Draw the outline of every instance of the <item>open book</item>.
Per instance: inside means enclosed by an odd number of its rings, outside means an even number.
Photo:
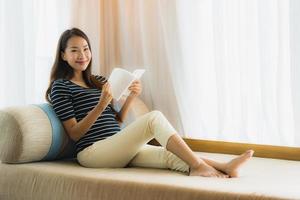
[[[114,68],[108,80],[109,83],[111,88],[113,98],[117,101],[124,95],[126,95],[128,96],[130,92],[128,89],[129,87],[132,83],[134,81],[141,78],[141,77],[145,71],[144,69],[138,69],[136,70],[132,73],[124,69],[120,68]]]

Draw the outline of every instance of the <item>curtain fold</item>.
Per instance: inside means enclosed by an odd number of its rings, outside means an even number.
[[[167,58],[168,47],[166,45],[166,40],[169,36],[164,34],[164,27],[161,25],[162,21],[162,15],[174,16],[170,12],[175,12],[168,8],[160,6],[160,1],[156,0],[150,1],[137,1],[133,0],[123,1],[116,0],[110,1],[102,0],[100,4],[103,12],[100,17],[103,19],[101,29],[105,33],[101,33],[101,50],[105,52],[101,54],[101,70],[107,77],[114,67],[121,67],[131,71],[137,68],[144,68],[146,71],[142,78],[143,88],[142,98],[150,109],[156,109],[161,110],[180,133],[183,133],[175,92],[176,88],[174,88],[171,80],[172,76],[170,65]]]

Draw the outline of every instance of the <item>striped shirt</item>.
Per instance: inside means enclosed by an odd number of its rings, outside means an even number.
[[[78,85],[68,80],[62,79],[58,79],[53,82],[51,90],[50,97],[54,111],[61,121],[65,121],[72,118],[75,118],[77,122],[81,121],[97,104],[101,95],[101,90],[94,88],[86,88]],[[112,107],[110,103],[89,130],[76,142],[76,152],[78,153],[85,148],[93,144],[94,142],[105,139],[115,134],[120,131],[120,127],[118,122],[116,119],[116,114]],[[106,79],[102,76],[95,76],[100,81],[105,81]]]

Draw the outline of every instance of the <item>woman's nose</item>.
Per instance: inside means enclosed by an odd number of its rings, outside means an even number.
[[[79,55],[78,53],[79,58],[80,58],[84,57],[85,53],[84,55],[84,51],[79,51]]]

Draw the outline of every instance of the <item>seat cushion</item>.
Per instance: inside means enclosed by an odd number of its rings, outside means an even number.
[[[300,200],[300,162],[274,159],[260,158],[254,157],[242,167],[239,178],[222,179],[218,178],[196,177],[190,177],[185,174],[174,171],[150,168],[86,168],[81,166],[73,160],[63,161],[42,162],[22,164],[0,164],[0,200],[6,200],[16,199],[45,200],[59,199],[70,200],[92,200],[96,199],[107,200],[127,199],[134,200],[199,200],[285,200]],[[231,155],[197,152],[198,156],[212,159],[218,161],[224,162],[236,157]]]

